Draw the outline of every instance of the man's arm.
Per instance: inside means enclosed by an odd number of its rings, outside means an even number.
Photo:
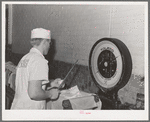
[[[39,81],[35,80],[32,80],[34,81],[29,81],[28,86],[28,91],[29,97],[33,100],[38,100],[36,101],[45,100],[48,98],[55,99],[58,97],[59,93],[58,89],[52,89],[49,91],[44,91],[42,88],[42,81],[38,80]]]

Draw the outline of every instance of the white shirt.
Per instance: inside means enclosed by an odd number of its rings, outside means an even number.
[[[35,48],[32,48],[29,53],[24,56],[23,57],[20,61],[17,67],[16,77],[15,86],[15,96],[12,104],[11,109],[45,109],[46,102],[45,100],[39,101],[37,101],[31,100],[28,94],[28,82],[34,80],[46,80],[42,82],[43,86],[42,85],[43,90],[45,90],[45,86],[47,85],[43,85],[49,82],[48,77],[48,70],[49,72],[48,66],[48,62],[45,58],[41,53],[40,51]]]

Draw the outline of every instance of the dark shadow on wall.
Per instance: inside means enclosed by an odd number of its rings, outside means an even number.
[[[45,57],[49,62],[49,64],[52,64],[54,59],[54,57],[56,53],[56,40],[55,39],[51,39],[51,43],[50,48],[48,53]]]
[[[48,54],[44,57],[48,60],[49,64],[48,62],[49,68],[49,77],[50,79],[54,79],[55,77],[55,69],[53,65],[54,58],[56,53],[56,40],[55,39],[51,39],[51,43],[50,48]]]
[[[77,66],[76,70],[72,76],[73,76],[72,79],[68,79],[71,81],[66,84],[66,88],[69,89],[71,85],[72,86],[73,86],[73,82],[77,76],[79,71],[80,71],[80,66],[81,65]]]

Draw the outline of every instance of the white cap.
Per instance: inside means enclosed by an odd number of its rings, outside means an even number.
[[[31,32],[31,39],[36,38],[41,38],[50,39],[51,37],[51,35],[50,30],[48,30],[41,28],[35,28],[37,29],[33,29]]]

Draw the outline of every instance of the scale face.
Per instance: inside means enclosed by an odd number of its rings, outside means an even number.
[[[124,43],[119,40],[110,38],[105,38],[98,40],[93,46],[90,53],[89,62],[89,67],[91,75],[94,80],[94,81],[98,86],[100,88],[104,91],[109,91],[123,87],[128,81],[130,77],[132,68],[132,64],[131,57],[129,50],[127,48]],[[126,65],[130,65],[128,66],[127,66],[129,69],[126,68]],[[126,77],[128,78],[125,78]]]

